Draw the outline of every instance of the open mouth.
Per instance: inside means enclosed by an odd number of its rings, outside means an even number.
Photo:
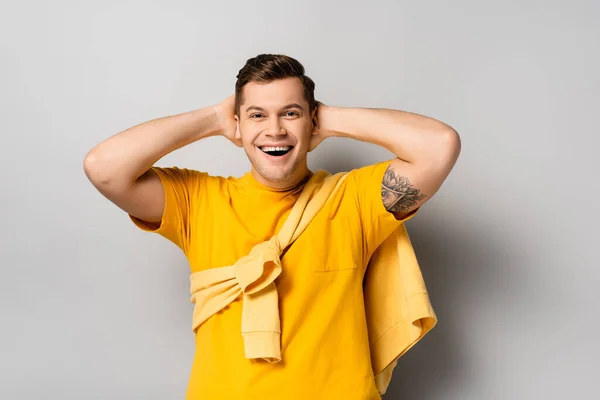
[[[258,146],[260,150],[269,155],[278,157],[286,154],[292,150],[293,146],[279,146],[275,147],[271,146]]]

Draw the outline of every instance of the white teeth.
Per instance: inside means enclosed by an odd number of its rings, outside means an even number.
[[[274,147],[270,147],[265,146],[261,147],[261,149],[266,152],[273,151],[288,151],[291,147],[292,146]]]

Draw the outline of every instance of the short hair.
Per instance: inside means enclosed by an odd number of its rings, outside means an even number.
[[[250,82],[267,83],[277,80],[293,77],[300,79],[304,92],[305,98],[309,105],[309,111],[312,112],[317,106],[314,95],[315,83],[311,78],[305,75],[305,68],[300,62],[293,58],[285,55],[277,54],[261,54],[247,60],[246,65],[238,72],[235,88],[235,111],[239,116],[240,106],[243,102],[243,92],[244,86]]]

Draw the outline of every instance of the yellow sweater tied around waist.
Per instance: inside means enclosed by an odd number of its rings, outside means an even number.
[[[281,361],[281,334],[277,290],[275,282],[282,270],[280,257],[283,251],[297,239],[320,209],[326,204],[347,176],[344,172],[332,175],[324,171],[316,171],[306,184],[279,233],[267,241],[258,244],[246,255],[232,265],[199,271],[190,275],[191,302],[195,303],[192,326],[194,331],[204,322],[242,295],[242,332],[246,358],[277,362]],[[398,229],[383,242],[370,259],[363,283],[363,288],[373,371],[379,393],[385,394],[398,358],[408,350],[436,325],[437,319],[429,299],[417,260],[405,227],[402,223]]]

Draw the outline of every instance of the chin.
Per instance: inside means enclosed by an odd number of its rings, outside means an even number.
[[[266,179],[273,182],[280,182],[285,181],[292,177],[296,169],[290,168],[278,168],[260,167],[256,168],[257,172]]]
[[[254,159],[252,163],[254,170],[265,179],[272,182],[283,182],[293,178],[298,169],[297,160],[295,159],[290,159],[285,162],[278,165],[268,162],[264,162],[264,160],[258,160]]]

